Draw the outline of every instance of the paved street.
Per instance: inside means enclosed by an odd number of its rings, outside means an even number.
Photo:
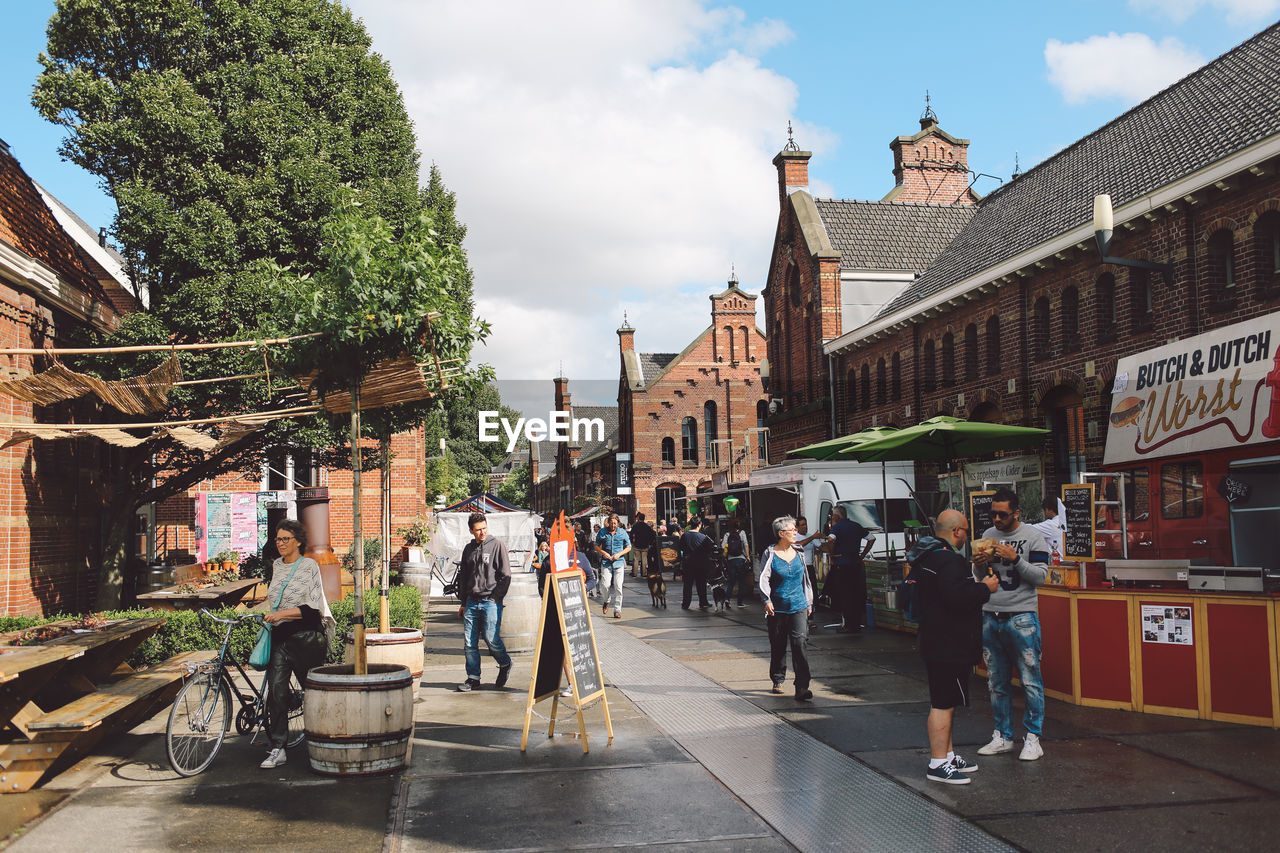
[[[492,661],[485,663],[486,688],[468,695],[452,691],[462,676],[461,633],[452,608],[432,613],[412,764],[400,778],[329,780],[310,775],[300,752],[280,771],[257,770],[259,751],[234,737],[209,773],[190,781],[175,778],[163,761],[162,716],[120,740],[111,754],[63,775],[36,793],[4,797],[5,808],[37,811],[64,800],[12,844],[13,851],[67,850],[274,849],[304,845],[312,849],[394,851],[593,849],[615,847],[708,850],[1116,850],[1149,847],[1163,851],[1271,849],[1280,826],[1280,735],[1270,729],[1080,708],[1049,700],[1044,761],[1020,762],[1014,754],[982,759],[974,784],[960,788],[924,782],[926,686],[910,637],[882,630],[855,637],[819,631],[811,642],[815,699],[803,705],[769,692],[767,645],[759,606],[723,614],[651,610],[646,591],[629,589],[623,619],[595,621],[615,733],[609,746],[599,706],[587,710],[590,754],[573,735],[545,738],[546,722],[535,717],[527,754],[518,751],[532,655],[520,655],[508,688],[492,689]],[[991,733],[989,710],[981,688],[974,708],[957,716],[956,740],[968,758]],[[557,730],[575,731],[571,716]]]

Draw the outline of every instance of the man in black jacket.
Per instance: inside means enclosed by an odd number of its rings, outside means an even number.
[[[501,540],[488,536],[487,522],[484,513],[472,513],[468,520],[473,539],[463,550],[457,580],[458,597],[462,602],[457,615],[463,620],[466,681],[458,686],[458,692],[469,692],[480,685],[481,663],[478,641],[481,635],[498,665],[498,672],[494,684],[499,688],[505,686],[513,664],[500,635],[503,600],[511,582],[511,568],[506,546]]]
[[[695,516],[691,521],[689,528],[680,538],[680,549],[684,582],[682,608],[686,610],[690,609],[694,584],[696,584],[701,609],[705,611],[711,608],[707,596],[707,581],[715,548],[714,542],[701,532],[702,522],[700,517]]]
[[[927,724],[931,756],[926,776],[927,780],[950,784],[968,784],[971,780],[968,775],[979,768],[955,753],[952,741],[952,727],[955,707],[969,705],[969,681],[973,666],[981,660],[982,638],[982,607],[1000,582],[996,576],[989,574],[976,583],[969,563],[959,552],[969,537],[969,525],[963,514],[952,509],[939,514],[935,529],[936,536],[919,556],[914,556],[919,622],[918,644],[927,669],[931,708]]]
[[[634,522],[631,527],[630,534],[633,548],[632,555],[633,560],[631,575],[635,577],[647,577],[650,572],[650,550],[656,542],[656,535],[652,527],[646,523],[644,512],[637,512]]]

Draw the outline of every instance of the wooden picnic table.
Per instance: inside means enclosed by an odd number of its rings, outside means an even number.
[[[241,602],[251,590],[263,581],[259,578],[243,578],[194,590],[186,589],[187,584],[180,584],[137,596],[137,602],[158,609],[172,611],[205,608],[213,609],[224,606],[232,606]]]
[[[17,641],[22,631],[0,636],[0,738],[0,792],[27,791],[53,769],[88,751],[108,731],[143,720],[161,702],[169,701],[182,681],[181,664],[208,656],[208,652],[186,653],[138,674],[124,661],[163,624],[162,618],[114,621],[95,629],[79,629],[37,646],[5,645]],[[70,620],[52,625],[70,626],[77,623]]]

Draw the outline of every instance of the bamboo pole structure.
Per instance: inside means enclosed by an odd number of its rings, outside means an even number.
[[[381,525],[382,547],[382,565],[379,606],[379,631],[385,634],[390,632],[389,605],[390,563],[390,547],[391,541],[390,524],[390,430],[389,424],[381,441],[382,462],[381,471]]]
[[[80,348],[0,348],[0,355],[87,355],[200,350],[277,345],[320,336],[320,332],[272,339],[160,345],[139,345],[115,347]]]
[[[352,509],[355,560],[354,583],[355,604],[353,617],[354,639],[354,674],[367,675],[367,659],[364,596],[364,542],[362,530],[361,501],[362,479],[361,475],[362,457],[360,440],[361,420],[359,404],[360,383],[358,378],[352,383],[351,402],[351,433],[353,482]]]
[[[91,430],[95,429],[114,430],[170,427],[199,425],[235,421],[250,422],[263,421],[305,414],[314,414],[320,410],[318,406],[305,406],[263,412],[166,422],[133,423],[77,424],[53,424],[30,422],[16,422],[0,423],[0,429],[28,429],[33,428],[79,430]]]

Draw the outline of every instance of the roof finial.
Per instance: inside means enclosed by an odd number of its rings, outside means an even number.
[[[729,278],[728,284],[732,287],[738,287],[739,281],[736,275],[736,270],[735,265],[731,262],[731,274]]]
[[[920,120],[921,128],[924,129],[930,126],[938,124],[938,118],[936,114],[932,109],[931,104],[930,90],[926,90],[926,106],[924,111],[921,115]]]
[[[793,135],[792,123],[788,119],[788,140],[784,147],[783,151],[800,151],[799,147],[794,140]]]
[[[1015,151],[1015,166],[1013,171],[1012,178],[1016,179],[1021,175],[1019,159],[1019,155],[1017,151]]]

